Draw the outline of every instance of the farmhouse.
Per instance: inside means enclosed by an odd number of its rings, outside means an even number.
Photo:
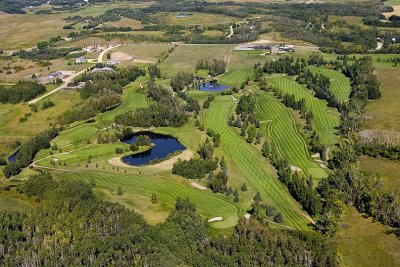
[[[86,63],[87,61],[87,59],[85,57],[81,56],[81,57],[76,58],[75,63],[78,64]]]
[[[51,79],[57,78],[61,76],[62,76],[62,72],[58,72],[60,71],[56,72],[53,72],[48,75],[48,78]]]
[[[91,71],[92,73],[107,72],[114,72],[114,69],[109,67],[105,67],[101,68],[95,68]]]

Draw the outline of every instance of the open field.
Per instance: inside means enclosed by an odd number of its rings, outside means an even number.
[[[104,28],[111,27],[130,27],[133,29],[139,29],[143,27],[140,21],[128,18],[123,17],[118,21],[116,21],[108,22],[97,27],[101,28],[106,27]]]
[[[368,116],[367,121],[366,128],[372,129],[383,130],[389,130],[400,131],[400,114],[398,110],[398,105],[400,97],[400,91],[398,86],[400,83],[399,69],[390,67],[377,67],[376,72],[381,85],[382,98],[372,101],[367,105],[367,114]]]
[[[388,233],[390,229],[376,222],[373,222],[371,218],[365,219],[353,207],[349,207],[345,210],[347,211],[343,221],[345,226],[339,232],[335,238],[336,243],[337,241],[341,260],[341,266],[345,267],[349,266],[360,267],[389,266],[400,266],[400,252],[398,248],[400,247],[400,240],[393,234]]]
[[[326,76],[330,78],[331,82],[331,84],[330,88],[334,95],[336,99],[340,102],[342,102],[348,100],[350,95],[350,80],[343,74],[341,72],[323,67],[318,67],[312,66],[308,68],[315,73],[319,73]]]
[[[206,25],[225,24],[229,24],[233,23],[239,19],[220,14],[195,13],[190,13],[194,15],[183,17],[176,17],[180,13],[172,12],[167,13],[159,13],[153,16],[159,19],[163,23],[169,25],[182,25],[186,26],[193,25]]]
[[[307,223],[309,222],[305,213],[290,195],[285,187],[277,179],[275,171],[268,161],[262,157],[260,149],[246,142],[236,131],[227,124],[227,120],[234,109],[234,103],[231,96],[217,96],[206,113],[203,113],[202,120],[206,128],[212,129],[221,135],[221,147],[220,149],[224,156],[228,167],[229,182],[233,187],[237,188],[245,181],[250,192],[260,192],[262,197],[269,203],[276,205],[277,209],[282,212],[285,218],[284,224],[291,226],[297,229],[307,229]],[[249,204],[250,200],[253,196],[252,194],[249,199],[245,199]]]
[[[232,45],[198,45],[190,46],[180,45],[174,49],[173,53],[171,53],[167,59],[160,65],[161,71],[162,76],[166,76],[169,77],[174,75],[179,72],[194,72],[196,64],[199,60],[203,59],[207,59],[211,60],[215,58],[218,59],[224,58],[233,47]]]
[[[323,169],[310,157],[306,142],[296,127],[296,123],[287,108],[275,98],[272,94],[263,92],[257,92],[257,108],[260,120],[262,123],[262,130],[263,134],[273,141],[275,146],[281,155],[283,157],[287,159],[291,165],[301,169],[300,173],[304,172],[307,176],[311,176],[318,180],[327,176],[327,172]]]
[[[400,187],[400,176],[399,172],[400,168],[400,161],[393,161],[385,158],[379,157],[375,158],[373,157],[363,156],[359,158],[359,165],[361,170],[369,172],[376,173],[384,180],[384,185],[387,190],[392,191],[397,191]]]
[[[113,53],[118,52],[122,52],[127,54],[135,58],[137,58],[145,60],[157,62],[158,59],[160,59],[167,54],[169,49],[173,48],[175,46],[169,45],[126,45],[128,46],[124,46],[118,47],[112,50]]]
[[[229,58],[228,65],[228,69],[232,69],[240,67],[242,68],[245,67],[254,67],[255,64],[259,63],[262,65],[264,64],[267,58],[266,56],[262,55],[262,51],[258,50],[252,50],[248,51],[233,51],[230,56]]]
[[[304,98],[306,102],[307,106],[313,113],[313,117],[312,121],[314,128],[319,135],[320,139],[323,144],[331,147],[337,142],[338,136],[336,136],[336,129],[339,125],[339,115],[337,111],[332,108],[329,108],[326,101],[317,98],[312,95],[311,91],[307,89],[303,86],[294,81],[293,77],[288,77],[284,76],[280,77],[273,76],[267,80],[272,84],[279,89],[283,93],[294,94],[297,100]]]

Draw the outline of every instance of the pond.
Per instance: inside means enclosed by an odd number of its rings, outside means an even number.
[[[217,92],[225,90],[227,90],[229,87],[225,85],[218,84],[217,81],[213,80],[213,81],[206,82],[199,85],[196,88],[201,91],[208,92]]]
[[[15,152],[15,153],[8,157],[8,162],[16,162],[16,159],[18,155],[18,151]]]
[[[159,134],[151,132],[138,132],[126,137],[122,139],[122,142],[129,144],[134,143],[139,135],[148,135],[154,145],[151,149],[140,153],[129,155],[122,158],[122,161],[127,164],[132,166],[136,166],[147,165],[153,160],[166,158],[168,155],[177,151],[182,151],[186,149],[177,139],[171,136],[167,135]]]
[[[190,16],[194,15],[190,13],[180,13],[176,15],[176,18],[185,18],[189,16]]]

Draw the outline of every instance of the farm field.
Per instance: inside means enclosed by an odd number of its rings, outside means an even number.
[[[329,108],[326,101],[315,98],[310,91],[303,86],[294,81],[293,77],[275,77],[273,76],[267,80],[273,85],[277,87],[283,94],[294,94],[297,100],[304,98],[306,102],[307,107],[312,111],[313,115],[312,121],[316,131],[319,135],[322,143],[327,146],[332,147],[337,142],[338,138],[336,135],[336,129],[339,125],[339,115],[337,111],[332,108]]]
[[[227,15],[217,14],[195,13],[189,13],[193,14],[185,17],[176,17],[179,13],[171,12],[166,13],[159,13],[153,17],[158,18],[161,22],[170,25],[182,25],[186,26],[193,25],[204,25],[209,26],[207,25],[224,24],[230,24],[236,22],[237,18],[226,16]]]
[[[286,158],[292,166],[301,169],[300,173],[304,172],[307,176],[311,176],[317,180],[327,176],[327,172],[316,162],[312,159],[309,153],[307,144],[303,137],[299,132],[296,126],[294,119],[286,107],[275,98],[272,94],[259,91],[256,95],[257,107],[260,120],[263,123],[262,128],[264,135],[269,137],[283,158]]]

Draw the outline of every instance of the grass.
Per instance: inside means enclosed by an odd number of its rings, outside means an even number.
[[[321,100],[313,96],[311,91],[302,86],[293,80],[293,77],[289,77],[281,76],[277,77],[273,76],[268,80],[271,85],[276,87],[283,93],[294,94],[297,100],[304,98],[306,102],[307,107],[312,111],[313,115],[312,121],[314,128],[319,135],[321,142],[325,145],[332,147],[337,141],[338,137],[336,134],[337,130],[336,129],[339,125],[339,115],[337,111],[331,108],[328,108],[326,100]]]
[[[187,46],[181,45],[176,47],[174,51],[169,56],[160,66],[162,75],[168,77],[172,76],[179,72],[194,72],[196,64],[199,60],[203,59],[207,59],[211,60],[215,58],[218,59],[224,59],[225,55],[234,47],[231,45],[209,45]]]
[[[219,83],[230,86],[231,87],[235,86],[239,88],[243,82],[245,82],[250,76],[250,78],[254,76],[254,69],[252,68],[242,68],[240,69],[235,69],[228,71],[228,73],[224,75],[220,78],[218,80]]]
[[[220,14],[196,13],[192,13],[191,12],[192,16],[188,16],[184,18],[179,18],[175,17],[180,13],[171,12],[165,13],[160,12],[153,16],[159,19],[163,23],[169,25],[181,25],[185,26],[196,25],[204,25],[206,26],[220,24],[229,24],[233,23],[238,19]]]
[[[368,118],[367,122],[366,127],[370,129],[383,130],[389,130],[400,131],[400,114],[398,111],[398,105],[400,97],[400,91],[398,85],[400,82],[399,69],[391,67],[376,67],[376,73],[381,84],[381,88],[382,96],[380,99],[371,101],[367,106],[367,110]]]
[[[240,68],[247,67],[254,67],[255,64],[259,63],[263,65],[265,62],[267,58],[266,56],[262,56],[262,51],[258,50],[252,50],[248,51],[234,51],[232,52],[230,57],[229,58],[228,69],[234,69],[240,67]]]
[[[131,173],[127,174],[114,174],[102,172],[83,172],[85,173],[73,174],[68,175],[68,178],[74,178],[81,179],[87,182],[91,181],[95,181],[97,187],[115,191],[120,185],[124,193],[128,194],[125,198],[123,196],[119,199],[114,194],[113,199],[120,201],[124,204],[124,200],[128,202],[131,207],[143,214],[145,218],[149,217],[154,219],[154,209],[151,203],[151,195],[155,193],[159,201],[156,208],[164,212],[164,214],[172,209],[175,202],[178,197],[184,198],[189,197],[195,204],[200,214],[206,218],[211,218],[219,216],[226,218],[236,218],[233,220],[229,220],[225,223],[224,228],[232,227],[237,223],[239,208],[234,204],[232,200],[228,200],[225,196],[213,193],[209,190],[201,191],[190,186],[182,178],[179,183],[170,179],[163,178],[159,175]],[[140,198],[143,200],[138,202],[128,200],[136,200]],[[160,219],[165,216],[161,216]]]
[[[292,199],[286,188],[278,181],[275,171],[268,161],[262,157],[260,149],[250,144],[247,144],[241,136],[232,128],[228,126],[227,121],[234,107],[234,103],[231,96],[217,96],[206,113],[203,113],[202,120],[206,128],[212,129],[221,135],[221,147],[219,153],[224,155],[228,168],[229,182],[234,188],[238,188],[245,181],[250,191],[241,202],[243,201],[248,205],[256,192],[260,192],[262,197],[268,202],[277,206],[277,208],[284,215],[286,224],[298,229],[308,229],[307,225],[308,221],[304,218],[304,213],[297,202]]]
[[[330,69],[324,67],[320,67],[310,66],[309,69],[314,73],[319,73],[328,77],[331,79],[331,84],[330,88],[336,99],[340,102],[342,102],[348,100],[350,95],[350,80],[345,75],[338,71]]]
[[[295,121],[291,114],[283,104],[281,103],[270,93],[258,92],[257,95],[257,107],[259,119],[263,121],[261,129],[265,136],[267,136],[272,139],[281,156],[287,159],[291,165],[301,168],[305,174],[319,180],[320,179],[327,176],[327,172],[324,170],[310,157],[307,143],[298,131]]]
[[[387,190],[392,191],[400,189],[400,178],[398,174],[400,169],[400,161],[394,161],[384,158],[380,157],[374,158],[375,157],[361,156],[358,161],[361,170],[378,174],[384,181],[384,185]]]
[[[7,190],[0,189],[0,211],[10,211],[27,212],[31,210],[34,205],[35,204],[33,200],[29,198],[24,195],[18,193],[15,188],[10,188],[12,189],[5,191]]]
[[[152,61],[156,61],[164,56],[169,52],[167,51],[175,46],[172,45],[131,45],[127,46],[124,46],[113,49],[112,52],[123,52],[128,54],[134,57],[137,57],[141,59]]]
[[[341,266],[345,267],[350,266],[354,267],[381,266],[400,266],[400,240],[393,234],[389,234],[390,229],[376,222],[373,222],[371,218],[364,218],[352,207],[348,207],[345,217],[343,219],[343,225],[345,225],[338,233],[335,238],[338,245],[339,252],[339,256],[341,259]]]

